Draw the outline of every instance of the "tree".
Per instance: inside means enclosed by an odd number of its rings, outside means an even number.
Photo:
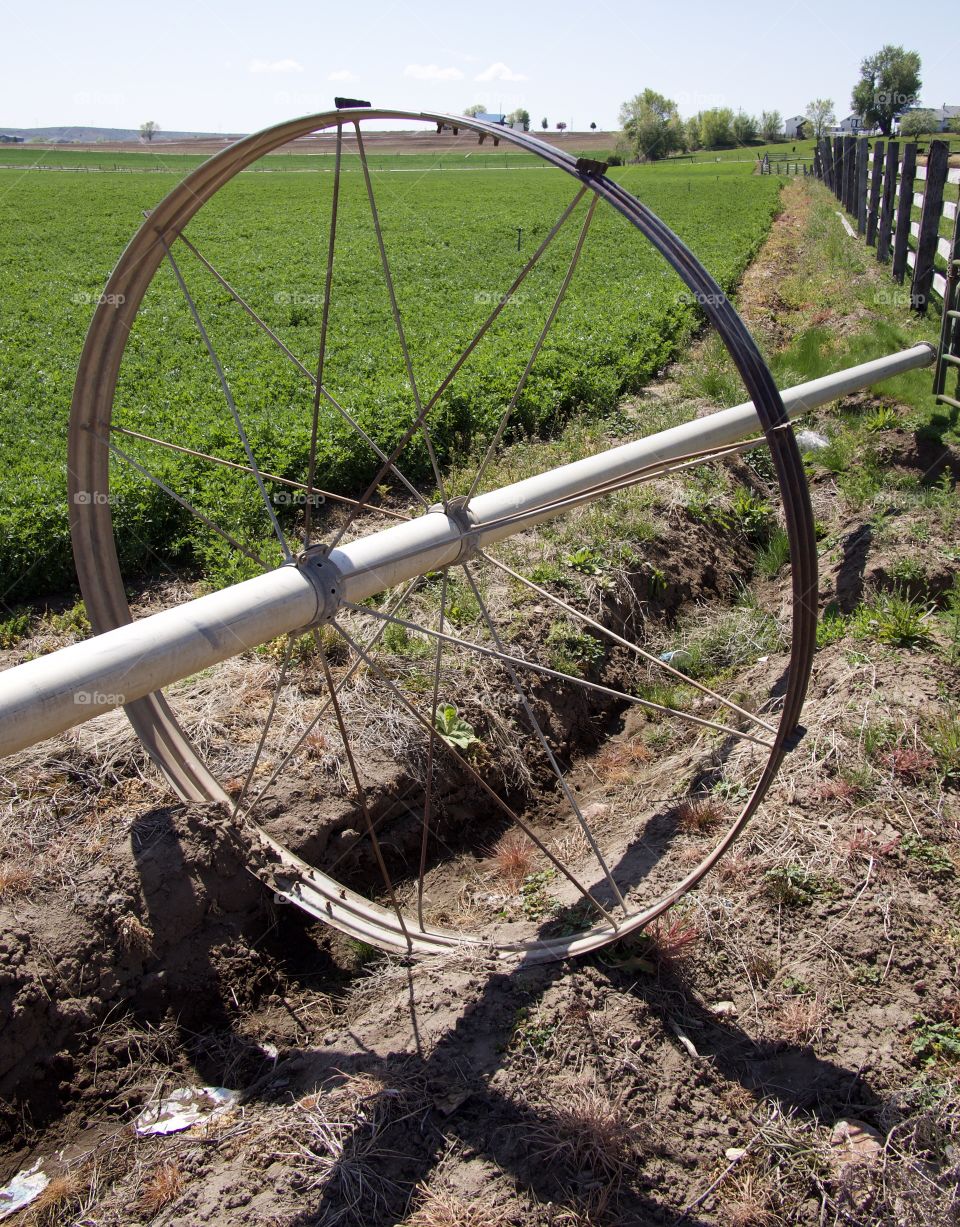
[[[684,137],[683,126],[675,103],[649,88],[621,105],[619,118],[624,140],[632,155],[645,160],[659,160],[673,151],[684,148]]]
[[[512,126],[518,123],[522,124],[523,131],[528,132],[530,128],[530,114],[526,109],[518,108],[511,112],[507,117],[507,122]]]
[[[473,104],[465,109],[463,113],[468,117],[474,117],[482,113],[486,113],[486,106],[483,104]]]
[[[733,137],[732,128],[734,117],[731,108],[715,108],[701,113],[698,117],[702,144],[705,148],[712,149],[733,144]]]
[[[914,51],[906,52],[903,47],[887,44],[873,55],[865,58],[861,63],[860,78],[852,92],[852,106],[868,127],[878,127],[885,136],[890,136],[894,118],[917,101],[921,85],[920,71],[921,63],[919,55]]]
[[[556,124],[556,129],[562,133],[567,127],[567,122],[561,121]]]
[[[151,142],[156,134],[160,132],[160,126],[153,120],[142,123],[139,130],[142,138],[149,142]]]
[[[784,131],[784,124],[780,113],[775,110],[762,112],[760,120],[760,134],[765,142],[770,143],[776,140]]]
[[[592,121],[591,121],[590,125],[590,129],[592,130],[596,130],[597,126],[596,122]]]
[[[956,133],[960,134],[960,116],[954,116],[948,122],[948,131],[952,133]]]
[[[737,144],[748,144],[756,139],[758,126],[755,117],[748,115],[742,111],[738,111],[733,120],[732,128],[733,136]]]
[[[812,128],[814,138],[819,142],[824,136],[828,128],[832,127],[836,122],[832,99],[818,98],[808,103],[804,113]]]
[[[933,111],[928,109],[912,109],[903,116],[900,122],[899,131],[902,136],[913,137],[926,133],[931,133],[937,131],[939,125],[937,117]]]
[[[548,130],[549,123],[548,125],[548,120],[545,116],[541,121],[541,126],[544,131]]]
[[[692,152],[701,149],[702,145],[699,116],[692,116],[686,122],[684,126],[684,142],[686,149]]]

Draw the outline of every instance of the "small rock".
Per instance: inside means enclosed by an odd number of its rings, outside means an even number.
[[[731,1162],[739,1160],[747,1153],[745,1148],[735,1147],[731,1147],[726,1149],[724,1153],[727,1160]]]
[[[610,805],[599,802],[595,802],[582,809],[582,816],[586,822],[604,817],[610,812]]]
[[[883,1146],[883,1137],[878,1131],[861,1120],[851,1118],[839,1120],[833,1128],[830,1141],[836,1164],[839,1170],[853,1162],[871,1161],[879,1154]]]
[[[710,1007],[710,1012],[718,1016],[733,1016],[737,1014],[737,1010],[734,1002],[725,1000],[716,1003]]]

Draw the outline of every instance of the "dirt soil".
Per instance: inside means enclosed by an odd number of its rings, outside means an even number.
[[[413,1227],[587,1227],[591,1225],[948,1224],[959,1221],[960,1107],[953,1077],[960,1054],[960,810],[940,746],[960,693],[960,674],[941,615],[960,555],[960,518],[938,505],[878,516],[851,508],[829,471],[815,471],[811,490],[821,535],[821,605],[844,617],[905,581],[930,605],[924,628],[909,647],[881,643],[865,618],[819,648],[800,741],[751,827],[710,877],[641,939],[547,968],[484,955],[408,963],[347,940],[274,899],[248,869],[246,835],[216,808],[174,804],[118,718],[99,735],[73,733],[22,764],[5,816],[6,853],[0,863],[0,1184],[39,1159],[53,1182],[17,1223],[197,1225],[409,1224]],[[689,773],[696,753],[683,743],[667,744],[662,759],[629,755],[645,722],[623,720],[600,751],[570,707],[540,695],[579,794],[632,834],[631,798],[658,777]],[[652,547],[653,564],[688,558],[645,616],[669,623],[694,604],[730,605],[747,559],[719,533],[690,542],[685,519]],[[790,338],[790,318],[775,286],[802,261],[811,199],[806,184],[793,183],[764,250],[746,275],[739,305],[749,324],[774,350]],[[172,1136],[137,1136],[132,1123],[145,1106],[176,1087],[224,1086],[240,1093],[227,1112]],[[892,477],[956,480],[958,453],[899,427],[875,434]],[[319,859],[356,818],[336,799],[321,839],[287,796],[275,813],[276,832]],[[26,862],[11,833],[22,793],[41,798],[49,826],[42,863]],[[772,651],[729,677],[730,693],[769,689],[787,656]],[[763,605],[778,613],[789,603],[788,569],[761,585]],[[677,844],[690,863],[706,850],[708,815]],[[49,631],[0,655],[0,667],[51,645]],[[385,804],[401,788],[387,754],[377,766]],[[525,803],[549,825],[551,801],[533,782]],[[476,799],[450,781],[448,795],[468,822]],[[372,883],[374,867],[358,855],[351,866],[354,884]],[[439,876],[436,904],[455,910]]]

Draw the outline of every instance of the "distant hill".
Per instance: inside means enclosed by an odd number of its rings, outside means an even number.
[[[0,123],[0,134],[23,137],[25,142],[93,144],[99,141],[108,142],[119,142],[136,141],[140,139],[139,128],[129,129],[83,126],[58,126],[30,128],[7,127]],[[241,134],[161,131],[153,139],[152,144],[159,144],[168,141],[232,139]]]

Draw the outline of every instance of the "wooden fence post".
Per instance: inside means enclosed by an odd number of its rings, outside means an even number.
[[[926,311],[935,268],[934,262],[937,249],[939,233],[939,223],[942,211],[944,185],[947,179],[949,150],[946,142],[935,140],[931,142],[926,167],[926,176],[913,280],[911,288],[911,305],[923,315]]]
[[[867,219],[866,234],[866,243],[872,246],[876,245],[876,236],[879,213],[880,196],[885,143],[881,140],[877,140],[874,145],[873,154],[873,161]]]
[[[833,184],[835,194],[839,200],[841,196],[843,177],[843,146],[842,137],[836,136],[833,142],[834,186]]]
[[[882,199],[877,239],[877,260],[882,263],[887,263],[890,258],[890,243],[892,223],[893,200],[898,168],[899,142],[889,141],[887,147]]]
[[[829,139],[825,138],[823,144],[823,158],[824,162],[826,185],[832,191],[834,184],[834,166],[832,145]]]
[[[870,143],[864,135],[857,142],[857,234],[865,234],[867,227],[867,156],[870,151]]]
[[[842,202],[847,212],[851,214],[855,213],[853,198],[853,189],[855,181],[855,165],[856,141],[852,134],[844,137],[843,146],[844,168],[844,177]]]
[[[911,229],[911,212],[913,201],[916,166],[916,142],[911,142],[904,145],[903,163],[900,178],[899,197],[893,255],[892,275],[899,284],[903,284],[907,264],[906,260]]]

